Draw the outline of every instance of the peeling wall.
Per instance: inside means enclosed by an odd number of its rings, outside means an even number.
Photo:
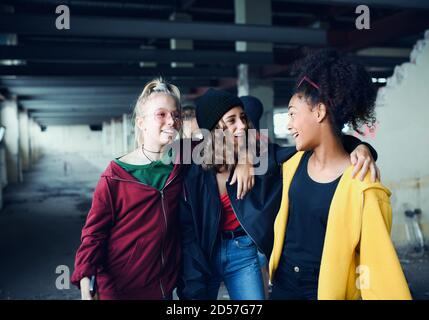
[[[378,152],[379,156],[378,164],[382,172],[382,181],[393,193],[391,200],[393,211],[393,217],[392,240],[399,246],[407,244],[406,221],[404,214],[405,208],[413,209],[418,208],[422,209],[421,226],[427,244],[429,237],[429,128],[428,122],[429,118],[429,29],[425,34],[425,39],[418,41],[410,55],[410,62],[397,66],[392,77],[387,80],[386,87],[380,89],[378,94],[376,110],[378,123],[376,132],[367,141],[374,145]]]

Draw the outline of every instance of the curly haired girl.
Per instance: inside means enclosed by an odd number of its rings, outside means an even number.
[[[320,51],[307,56],[298,67],[299,71],[295,92],[288,106],[290,119],[288,128],[296,143],[297,154],[283,164],[283,188],[282,203],[274,225],[275,240],[270,262],[270,275],[273,286],[271,299],[411,299],[410,292],[390,237],[392,215],[389,199],[391,192],[379,182],[372,182],[368,173],[363,181],[351,178],[353,168],[350,164],[348,154],[344,149],[340,139],[341,130],[347,123],[357,130],[361,124],[373,125],[375,121],[374,112],[376,92],[369,76],[363,66],[351,62],[332,51]]]

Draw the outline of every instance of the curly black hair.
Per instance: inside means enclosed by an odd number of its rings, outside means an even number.
[[[362,125],[367,124],[369,128],[373,128],[376,121],[374,109],[377,90],[373,84],[370,76],[362,65],[350,61],[346,58],[339,55],[337,51],[330,49],[326,49],[313,52],[309,54],[303,59],[296,63],[293,68],[293,73],[298,75],[294,90],[294,94],[299,93],[309,100],[312,105],[319,103],[324,103],[327,107],[329,116],[333,125],[334,132],[339,135],[345,124],[349,124],[357,133]],[[305,77],[310,80],[301,81]],[[310,83],[313,82],[319,89]]]

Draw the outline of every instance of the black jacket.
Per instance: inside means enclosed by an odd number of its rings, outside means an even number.
[[[182,299],[207,299],[207,284],[211,274],[209,265],[218,233],[222,207],[216,179],[216,172],[212,170],[204,170],[200,165],[192,164],[185,173],[183,194],[180,200],[180,209],[179,216],[182,246],[182,268],[181,275],[178,285],[178,296]],[[265,175],[255,176],[255,185],[241,201],[236,199],[236,183],[232,187],[227,183],[226,188],[233,209],[242,227],[252,239],[260,251],[269,257],[271,253],[274,237],[273,227],[275,218],[280,207],[282,191],[281,164],[286,161],[296,153],[296,147],[281,147],[271,143],[266,154],[268,158],[268,169]],[[361,143],[359,139],[349,136],[345,136],[344,143],[347,150],[351,151]],[[374,158],[377,156],[375,150],[369,145]]]

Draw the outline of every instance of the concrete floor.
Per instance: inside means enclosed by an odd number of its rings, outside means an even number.
[[[75,252],[80,240],[81,229],[90,206],[92,193],[101,172],[109,160],[99,156],[71,154],[61,155],[45,155],[25,176],[25,183],[8,186],[4,191],[4,208],[0,213],[0,299],[79,299],[81,293],[71,284],[69,289],[58,290],[56,286],[56,280],[59,275],[55,273],[57,266],[66,265],[72,273]],[[400,258],[415,298],[422,299],[429,299],[429,257],[427,253],[419,258],[403,253]],[[219,299],[229,299],[226,291],[223,286],[219,293]]]
[[[75,252],[80,240],[80,235],[86,214],[91,204],[91,196],[100,171],[79,156],[70,154],[58,156],[44,156],[32,170],[25,175],[25,183],[6,187],[4,195],[4,208],[0,214],[0,255],[2,259],[0,266],[0,298],[5,299],[76,299],[80,297],[79,291],[71,284],[70,289],[60,290],[56,288],[56,278],[60,275],[55,273],[57,266],[66,265],[72,273]]]

